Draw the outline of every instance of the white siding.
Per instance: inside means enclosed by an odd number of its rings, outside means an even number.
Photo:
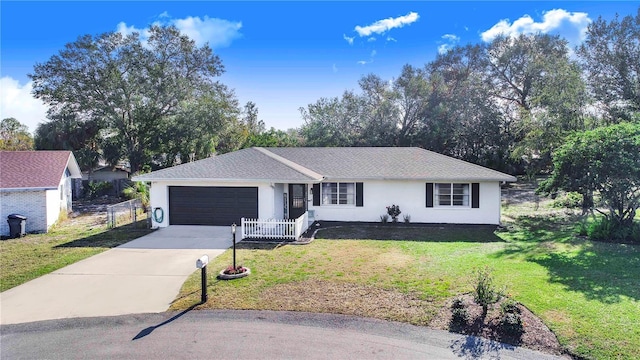
[[[403,221],[403,215],[411,215],[411,222],[430,223],[477,224],[500,224],[500,187],[498,182],[480,182],[480,208],[462,207],[440,207],[426,208],[426,181],[377,180],[375,181],[363,181],[363,190],[364,206],[346,205],[315,206],[309,201],[309,209],[315,210],[315,220],[336,221],[348,221],[379,222],[381,215],[386,214],[386,207],[394,204],[399,206],[402,212],[397,220]]]
[[[60,189],[54,190],[46,190],[46,217],[47,231],[58,219],[61,211],[66,208],[66,201],[63,196],[63,200],[60,199]],[[63,194],[66,192],[63,189]]]
[[[162,223],[158,223],[152,218],[152,227],[166,227],[170,224],[169,217],[169,197],[168,186],[217,186],[240,187],[258,187],[258,216],[265,219],[274,218],[274,211],[276,203],[274,196],[276,184],[249,182],[244,183],[232,182],[227,183],[223,182],[189,181],[154,181],[151,183],[150,196],[152,215],[155,208],[161,208],[164,212],[164,218]]]
[[[0,193],[0,234],[5,235],[9,235],[9,228],[7,218],[8,214],[19,214],[27,217],[26,228],[26,232],[44,232],[48,229],[47,222],[46,199],[46,195],[44,190],[36,191],[7,191]]]

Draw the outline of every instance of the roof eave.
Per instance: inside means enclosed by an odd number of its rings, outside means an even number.
[[[135,176],[130,179],[133,181],[156,182],[229,182],[239,182],[237,183],[246,182],[279,183],[320,183],[324,178],[306,179],[279,179],[257,178],[147,178],[140,176]]]

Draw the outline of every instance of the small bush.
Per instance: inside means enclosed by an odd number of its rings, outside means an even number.
[[[487,267],[477,270],[476,273],[474,299],[477,304],[481,305],[483,309],[483,313],[486,314],[488,310],[488,306],[496,302],[500,299],[501,295],[499,291],[496,288],[493,282],[493,278],[491,274],[491,270]]]
[[[411,219],[411,216],[408,214],[404,215],[403,214],[403,219],[404,223],[410,223]]]
[[[460,309],[465,308],[464,300],[461,298],[456,298],[452,303],[451,308],[454,309]]]
[[[390,206],[388,206],[386,207],[387,211],[387,213],[391,218],[394,223],[398,221],[398,217],[401,213],[400,207],[394,204]]]
[[[590,239],[594,240],[612,242],[640,242],[640,223],[635,222],[628,226],[622,225],[613,220],[603,217],[590,224],[588,228],[587,233]]]
[[[581,221],[575,226],[574,230],[577,236],[586,236],[588,235],[589,227],[586,222],[587,221]]]
[[[582,205],[582,195],[576,192],[569,192],[557,198],[552,202],[552,207],[557,208],[580,208]]]
[[[449,326],[451,330],[459,330],[465,327],[469,319],[469,315],[468,311],[464,302],[461,298],[456,298],[453,302],[451,307],[452,309],[452,316],[450,321]]]
[[[520,308],[518,306],[518,302],[510,298],[505,299],[500,305],[500,310],[503,315],[509,313],[520,314],[521,312]]]
[[[96,182],[98,181],[93,181],[88,183],[88,190],[86,194],[90,199],[94,199],[101,196],[107,195],[111,192],[113,188],[113,183],[106,181]]]
[[[380,216],[380,219],[383,224],[386,223],[388,223],[389,219],[389,215],[385,214],[384,214]]]
[[[522,334],[524,330],[521,315],[517,313],[508,312],[503,315],[501,319],[500,324],[502,331],[506,334],[518,336]]]

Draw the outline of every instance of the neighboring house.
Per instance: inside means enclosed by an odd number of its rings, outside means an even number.
[[[125,166],[110,166],[104,165],[96,167],[90,174],[88,171],[83,171],[81,179],[74,180],[74,198],[79,198],[83,196],[88,186],[89,182],[109,182],[112,184],[113,188],[109,195],[115,196],[119,196],[129,182],[130,172]]]
[[[379,222],[387,207],[393,204],[400,206],[402,213],[398,219],[403,222],[403,215],[410,215],[411,222],[428,223],[474,224],[500,224],[501,182],[517,181],[515,177],[490,169],[419,148],[385,147],[319,148],[266,148],[254,147],[136,176],[132,180],[151,182],[150,201],[155,213],[154,226],[165,227],[169,225],[221,225],[240,224],[241,218],[278,219],[295,219],[305,214],[309,220]]]
[[[71,195],[72,189],[71,178],[81,178],[81,172],[72,151],[0,151],[0,234],[7,235],[9,231],[7,216],[16,213],[27,217],[26,232],[46,232],[59,218],[61,212],[67,213],[72,211],[72,200]]]

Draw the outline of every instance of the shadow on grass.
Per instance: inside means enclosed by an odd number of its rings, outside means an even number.
[[[640,274],[640,246],[634,245],[596,242],[576,237],[572,234],[573,218],[561,220],[543,216],[537,217],[519,217],[515,226],[507,235],[512,241],[505,249],[492,255],[496,258],[517,256],[545,267],[549,272],[549,281],[562,284],[570,291],[581,292],[586,298],[606,303],[615,303],[621,301],[622,295],[640,301],[640,288],[637,284],[638,274]]]
[[[355,223],[323,223],[320,228],[315,237],[319,239],[325,239],[346,240],[351,239],[374,240],[393,240],[435,242],[505,242],[502,238],[498,237],[495,233],[497,227],[490,225],[452,225],[412,224],[391,224]]]
[[[142,220],[134,223],[118,227],[90,236],[55,246],[54,248],[71,248],[88,247],[113,248],[150,233],[155,230],[153,230],[146,228],[147,220]]]

